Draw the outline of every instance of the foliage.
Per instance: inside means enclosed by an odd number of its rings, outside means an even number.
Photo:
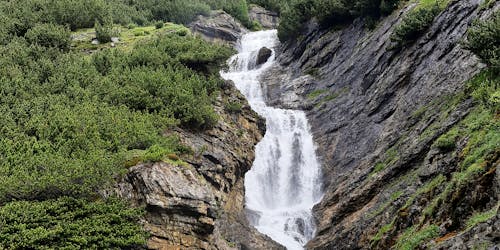
[[[411,250],[415,249],[423,242],[438,236],[439,232],[439,227],[435,225],[431,225],[423,228],[417,231],[417,228],[413,227],[408,228],[400,237],[395,245],[395,249],[404,250]]]
[[[7,202],[16,199],[48,199],[66,195],[78,197],[89,197],[124,171],[125,152],[136,149],[145,150],[156,144],[162,147],[169,153],[177,153],[182,149],[176,139],[162,136],[165,129],[179,124],[190,129],[210,128],[218,119],[212,108],[212,101],[222,81],[217,74],[219,67],[233,51],[225,47],[215,47],[195,37],[169,34],[141,44],[129,52],[114,50],[104,50],[87,59],[74,52],[64,53],[57,49],[28,44],[24,39],[16,39],[0,49],[0,80],[1,98],[0,107],[3,117],[0,122],[0,202]]]
[[[36,24],[33,28],[29,29],[25,35],[26,40],[32,44],[36,44],[45,47],[53,47],[65,51],[69,50],[71,41],[70,40],[70,31],[63,26],[49,23],[44,24]]]
[[[226,103],[225,108],[228,112],[235,113],[240,113],[242,109],[242,104],[239,102],[231,102],[231,101]]]
[[[496,206],[489,210],[481,213],[477,213],[472,216],[467,220],[466,224],[467,228],[471,228],[480,223],[486,222],[487,221],[498,214],[499,205]]]
[[[496,71],[497,75],[500,71],[500,11],[497,10],[489,19],[482,21],[476,21],[469,29],[467,34],[467,38],[466,47],[470,50],[476,54],[494,71]]]
[[[417,8],[412,10],[406,15],[398,26],[394,30],[391,36],[391,40],[396,43],[396,47],[400,47],[411,43],[418,39],[427,29],[431,26],[434,19],[441,11],[440,6],[436,4],[429,7],[421,8]]]
[[[442,150],[451,150],[455,148],[455,143],[458,136],[458,130],[456,129],[451,129],[450,131],[440,137],[435,141],[434,146]]]
[[[165,22],[159,21],[155,23],[155,27],[156,29],[160,29],[164,27],[164,23]]]
[[[278,35],[283,42],[297,37],[306,22],[313,18],[317,19],[323,28],[330,28],[350,22],[355,18],[360,17],[367,19],[367,23],[370,23],[377,19],[381,16],[390,14],[399,4],[399,0],[355,0],[351,1],[345,0],[295,0],[289,1],[257,0],[256,3],[276,9],[281,12],[281,18]]]
[[[113,24],[108,22],[103,24],[102,24],[98,21],[97,20],[94,26],[96,34],[96,37],[99,42],[104,43],[111,42],[113,37],[117,36],[117,32],[113,29]]]
[[[39,202],[23,201],[15,201],[6,204],[0,208],[0,248],[14,249],[112,249],[138,247],[145,244],[147,236],[141,227],[137,222],[142,213],[140,209],[131,209],[124,203],[116,199],[109,199],[105,201],[90,201],[66,197]]]

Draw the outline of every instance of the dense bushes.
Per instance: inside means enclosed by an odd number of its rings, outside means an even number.
[[[45,0],[14,0],[0,2],[0,24],[5,24],[5,31],[0,37],[0,43],[4,34],[11,34],[23,35],[37,23],[52,23],[66,26],[73,30],[80,28],[92,28],[97,21],[102,24],[111,23],[106,20],[110,18],[112,23],[124,25],[135,23],[140,25],[158,20],[186,24],[192,21],[199,15],[208,15],[211,9],[223,9],[238,19],[245,25],[249,27],[251,23],[248,17],[248,8],[246,0],[139,0]]]
[[[491,17],[483,21],[477,20],[469,29],[467,35],[467,40],[465,43],[465,47],[475,53],[482,61],[488,65],[488,68],[477,75],[469,82],[468,87],[472,95],[475,99],[480,101],[483,105],[497,113],[500,109],[500,11],[496,11]]]
[[[112,37],[114,37],[118,35],[116,31],[115,31],[113,27],[112,22],[106,22],[102,24],[98,21],[96,21],[94,26],[96,34],[96,37],[99,42],[104,43],[110,42],[112,41]]]
[[[420,37],[432,24],[434,19],[441,11],[440,7],[436,4],[429,7],[423,8],[418,8],[411,11],[406,15],[398,26],[394,30],[391,36],[391,40],[395,42],[397,47],[403,46],[407,44],[411,43]]]
[[[0,208],[0,249],[7,249],[112,249],[127,248],[144,245],[147,236],[137,222],[142,213],[138,210],[127,208],[125,204],[115,199],[111,199],[105,202],[101,201],[90,202],[78,199],[64,197],[59,199],[40,202],[18,201],[9,203]]]
[[[70,40],[70,31],[63,26],[49,23],[45,24],[38,24],[26,32],[25,36],[28,42],[39,45],[45,47],[53,47],[65,51],[69,50],[71,41]]]
[[[212,103],[222,81],[218,74],[220,67],[233,52],[230,48],[213,46],[184,32],[168,34],[142,42],[127,51],[112,49],[97,51],[91,56],[69,51],[69,30],[53,21],[38,23],[42,19],[53,20],[50,16],[39,16],[36,22],[24,27],[17,17],[1,16],[0,21],[7,25],[0,27],[8,32],[6,36],[1,36],[0,59],[0,110],[0,205],[0,248],[95,248],[104,249],[127,248],[144,243],[144,236],[136,222],[135,210],[126,210],[124,204],[115,201],[97,202],[97,191],[104,189],[123,174],[131,163],[137,163],[130,155],[144,161],[156,161],[167,155],[181,155],[190,151],[173,136],[165,136],[165,131],[175,126],[182,126],[187,129],[208,129],[217,122],[217,116],[212,107]],[[18,34],[19,26],[27,31]],[[0,8],[5,7],[6,2],[0,2]],[[53,212],[53,206],[62,208]]]
[[[316,18],[323,27],[326,28],[352,21],[355,17],[363,17],[373,21],[383,15],[389,14],[399,5],[399,0],[355,0],[351,1],[345,0],[293,0],[286,3],[282,2],[279,8],[282,14],[282,17],[278,31],[278,34],[281,40],[288,40],[297,37],[303,27],[305,22],[312,18]],[[275,5],[275,1],[266,1],[265,5]]]
[[[500,72],[500,11],[496,11],[488,20],[482,21],[476,21],[468,31],[466,47],[473,52],[479,56],[483,61],[485,63],[498,73]]]
[[[62,195],[87,196],[120,172],[126,151],[136,149],[144,150],[153,145],[162,145],[169,152],[177,152],[179,148],[174,139],[166,138],[160,135],[168,127],[179,123],[188,128],[196,129],[212,127],[218,119],[211,106],[212,99],[222,81],[217,75],[217,68],[231,54],[231,50],[223,47],[214,47],[196,38],[168,35],[138,46],[129,53],[108,50],[95,54],[90,61],[76,54],[62,54],[56,50],[35,45],[29,46],[24,40],[16,40],[0,50],[2,68],[0,72],[0,87],[2,95],[0,109],[4,117],[0,122],[2,129],[0,133],[0,178],[4,185],[0,185],[0,203],[12,199],[37,199],[54,198]]]

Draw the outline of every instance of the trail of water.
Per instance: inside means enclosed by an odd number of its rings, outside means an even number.
[[[301,111],[280,109],[267,106],[259,80],[260,75],[275,63],[275,54],[274,49],[270,59],[263,65],[257,68],[255,64],[259,49],[266,47],[272,49],[279,44],[276,30],[249,33],[242,38],[238,54],[229,59],[230,70],[221,73],[223,78],[233,80],[237,88],[245,95],[253,109],[266,119],[267,132],[262,140],[256,147],[256,157],[252,169],[245,175],[245,190],[246,206],[249,211],[252,224],[261,232],[269,236],[289,249],[301,249],[314,236],[315,230],[311,209],[322,198],[320,166],[315,155],[313,140],[305,113]]]

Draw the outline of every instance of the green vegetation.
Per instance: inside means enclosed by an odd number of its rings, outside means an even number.
[[[8,203],[0,208],[0,249],[7,249],[116,249],[144,245],[147,236],[137,222],[142,214],[140,210],[127,208],[126,204],[116,199],[109,199],[105,201],[99,201],[89,202],[85,200],[66,197],[62,197],[55,200],[39,201],[16,201]]]
[[[496,12],[492,14],[492,17],[486,20],[482,21],[476,21],[468,31],[467,38],[466,47],[477,55],[497,74],[500,72],[500,11],[497,10]],[[500,98],[500,94],[498,92],[498,85],[496,85],[496,93],[495,91],[497,102]]]
[[[118,35],[118,31],[117,33],[113,28],[113,27],[112,23],[108,23],[102,24],[100,22],[96,21],[94,28],[95,28],[96,36],[97,40],[102,43],[104,43],[111,42],[112,38]]]
[[[398,191],[394,193],[393,193],[387,201],[380,205],[378,209],[373,212],[369,214],[369,217],[375,217],[375,216],[380,214],[381,213],[388,207],[392,204],[391,203],[398,199],[403,193],[402,191]]]
[[[25,37],[28,43],[38,45],[44,47],[51,48],[55,48],[59,49],[63,51],[69,51],[71,42],[70,39],[70,31],[63,26],[49,23],[44,24],[37,24],[26,32]]]
[[[282,41],[290,40],[297,37],[306,22],[315,17],[324,28],[329,28],[349,22],[358,17],[363,17],[369,20],[370,23],[382,16],[390,14],[399,4],[399,0],[377,0],[373,1],[363,0],[356,0],[352,1],[342,0],[294,0],[290,1],[262,0],[257,0],[252,3],[257,3],[271,8],[281,12],[281,18],[279,29],[279,36]]]
[[[242,104],[240,102],[236,102],[230,101],[225,104],[225,108],[228,112],[235,113],[240,113],[242,110]]]
[[[376,245],[382,238],[386,233],[393,229],[395,220],[394,220],[390,223],[382,226],[376,234],[371,240],[371,247],[377,246]]]
[[[420,0],[417,6],[413,9],[405,16],[401,22],[394,30],[391,36],[391,40],[395,42],[397,47],[401,47],[410,44],[416,40],[431,26],[433,21],[438,14],[447,6],[449,0],[437,1],[439,0]]]
[[[399,154],[397,150],[396,150],[398,147],[400,142],[394,146],[390,148],[385,152],[383,156],[382,156],[384,160],[376,163],[374,168],[370,174],[370,176],[372,176],[377,173],[381,171],[387,167],[392,165],[396,163],[399,159]]]
[[[419,245],[428,240],[437,237],[439,232],[439,227],[435,225],[429,225],[419,230],[415,227],[411,227],[406,230],[399,238],[395,245],[395,249],[402,250],[411,250],[416,249]]]
[[[400,210],[404,210],[408,208],[411,204],[412,205],[416,198],[423,194],[426,194],[432,192],[438,187],[446,181],[446,177],[442,175],[438,175],[432,180],[422,187],[421,187],[407,200],[405,204]]]
[[[434,146],[442,150],[451,150],[455,148],[456,139],[458,138],[458,129],[454,128],[448,132],[444,134],[435,141]]]
[[[177,126],[192,130],[210,129],[219,119],[212,106],[223,82],[218,73],[221,66],[234,51],[230,48],[212,45],[189,34],[184,27],[170,23],[158,29],[154,26],[126,28],[120,36],[122,40],[115,50],[106,44],[83,47],[85,42],[76,41],[71,45],[70,35],[77,37],[85,36],[93,29],[79,30],[71,34],[69,29],[90,28],[95,24],[98,40],[106,43],[117,29],[117,23],[124,25],[136,22],[134,15],[122,15],[133,9],[140,14],[139,8],[129,8],[134,1],[68,0],[54,1],[42,0],[13,0],[0,3],[0,111],[2,115],[0,122],[0,209],[0,249],[38,249],[69,248],[102,249],[133,248],[144,244],[146,236],[137,222],[142,213],[138,210],[126,208],[127,204],[115,199],[101,199],[97,191],[108,188],[126,172],[128,167],[144,162],[166,161],[179,165],[184,164],[179,156],[190,153],[190,149],[182,145],[175,135],[165,136],[167,130]],[[153,36],[135,37],[137,31]],[[94,49],[90,55],[79,52]],[[155,20],[149,16],[146,21]]]
[[[467,222],[466,223],[467,228],[471,228],[480,223],[486,222],[487,221],[498,214],[499,205],[496,206],[489,210],[484,212],[475,214],[469,218]]]
[[[307,95],[307,98],[311,100],[315,99],[326,92],[326,90],[318,89],[313,91]]]

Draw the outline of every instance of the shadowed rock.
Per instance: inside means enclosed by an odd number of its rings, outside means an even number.
[[[256,65],[258,66],[263,64],[266,63],[271,56],[273,51],[266,47],[264,47],[259,50],[257,57]]]

